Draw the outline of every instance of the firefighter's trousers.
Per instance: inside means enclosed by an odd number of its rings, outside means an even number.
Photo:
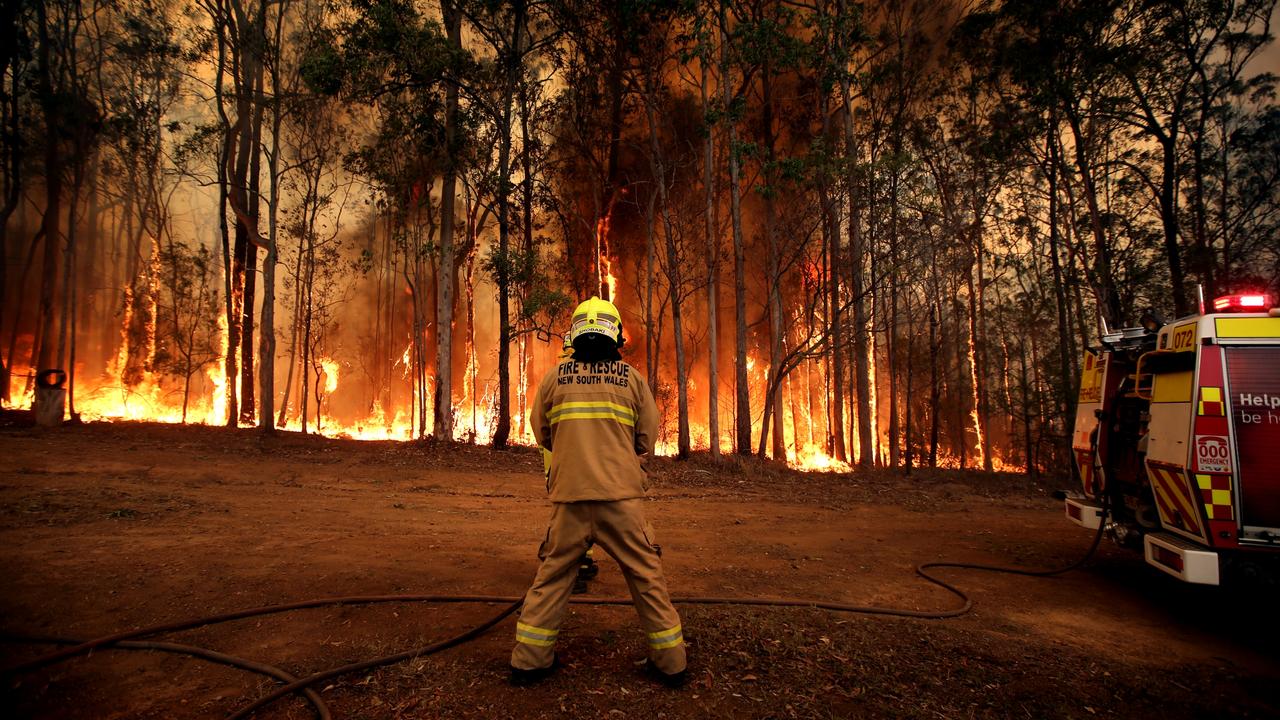
[[[555,503],[548,534],[539,551],[541,562],[534,581],[525,597],[516,631],[516,642],[510,665],[521,670],[549,667],[554,659],[554,647],[572,590],[579,562],[588,543],[595,542],[617,561],[627,582],[648,643],[650,661],[661,671],[670,675],[686,669],[686,654],[679,616],[671,603],[662,572],[659,547],[653,543],[653,531],[645,520],[640,498],[620,501]]]

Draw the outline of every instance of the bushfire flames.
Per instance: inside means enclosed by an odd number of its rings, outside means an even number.
[[[183,408],[183,379],[147,372],[141,383],[129,388],[120,375],[119,365],[114,361],[100,378],[78,378],[74,400],[78,417],[85,421],[108,421],[128,420],[215,425],[227,424],[227,376],[219,363],[205,366],[203,383],[193,377],[193,387],[201,387],[201,392],[192,392]],[[797,469],[820,471],[850,471],[848,463],[834,458],[824,444],[826,407],[812,407],[799,399],[805,394],[802,380],[783,386],[783,401],[788,448],[787,464]],[[412,413],[404,409],[389,418],[381,406],[374,403],[365,419],[342,424],[325,414],[319,430],[325,437],[403,441],[414,438]],[[489,383],[482,386],[478,397],[468,381],[454,405],[454,440],[483,442],[492,434],[497,418],[497,403]],[[320,357],[322,396],[333,396],[342,383],[343,369],[337,360]],[[763,364],[750,357],[753,405],[763,397]],[[710,444],[707,424],[692,422],[691,433],[693,450],[707,450]],[[677,454],[672,422],[658,445],[658,455],[671,456]],[[535,441],[521,422],[520,432],[513,433],[512,442],[529,446]],[[732,451],[732,438],[724,431],[718,444],[724,454]],[[33,399],[33,386],[29,383],[20,405],[30,407]],[[301,420],[292,415],[282,429],[301,430]],[[961,465],[957,457],[943,456],[938,463],[944,467]],[[14,378],[30,377],[31,369],[18,368]],[[1017,469],[996,459],[997,470]],[[754,436],[759,437],[759,418],[753,425]],[[218,322],[225,340],[225,319]],[[817,371],[810,382],[822,383]]]
[[[126,311],[121,320],[119,350],[105,362],[105,371],[96,374],[82,359],[77,359],[70,407],[81,420],[107,422],[121,420],[226,425],[228,381],[221,359],[196,365],[188,378],[152,369],[156,346],[154,322],[147,326],[144,369],[127,357],[128,331],[133,318]],[[424,434],[424,419],[434,416],[434,368],[418,368],[413,339],[409,338],[394,365],[399,367],[386,382],[412,387],[416,375],[426,391],[388,413],[377,391],[357,416],[332,410],[341,395],[346,404],[369,391],[370,383],[362,381],[350,360],[338,355],[316,356],[309,371],[309,405],[303,406],[300,396],[289,404],[284,420],[276,424],[286,430],[317,432],[326,436],[367,440],[411,440]],[[795,369],[778,390],[788,465],[807,471],[850,471],[850,464],[832,456],[829,427],[832,416],[826,364],[812,361]],[[480,360],[473,339],[467,337],[460,397],[454,397],[454,440],[485,443],[493,436],[497,423],[497,383],[479,373]],[[510,442],[526,445],[535,443],[525,421],[532,388],[560,350],[558,336],[541,345],[527,336],[520,338],[513,359],[514,396]],[[750,352],[747,361],[753,447],[759,445],[769,361]],[[601,292],[618,298],[619,284],[614,261],[609,258],[609,218],[606,214],[597,224],[597,269]],[[660,377],[657,391],[664,418],[656,453],[668,456],[677,454],[674,392]],[[723,454],[733,451],[732,422],[721,422],[720,437],[712,439],[705,419],[690,417],[692,449],[705,451],[715,441]],[[20,405],[31,407],[34,397],[31,368],[14,367],[15,389],[27,378]],[[887,444],[880,431],[877,396],[872,394],[872,430],[880,459],[887,455]],[[217,315],[217,357],[226,357],[230,339],[225,315]],[[731,410],[733,387],[721,385],[718,406]],[[961,467],[961,458],[944,454],[937,459],[940,467]],[[705,380],[694,371],[688,382],[689,393],[696,392]],[[1018,470],[1014,466],[993,457],[996,470]],[[850,448],[858,447],[856,428],[850,428]],[[239,425],[252,427],[257,420],[240,417]],[[844,418],[853,418],[852,407],[845,406]],[[972,416],[975,431],[979,431],[976,408]],[[307,407],[308,418],[304,423],[299,408]],[[967,348],[973,371],[973,345]],[[239,400],[240,383],[231,383]],[[295,382],[295,391],[301,394],[304,384]],[[979,436],[978,465],[982,462]],[[30,335],[21,339],[29,347]]]
[[[130,386],[123,381],[121,362],[113,359],[105,373],[96,378],[78,377],[73,402],[80,420],[97,422],[138,421],[226,425],[226,377],[221,363],[212,363],[203,369],[203,381],[194,377],[188,397],[181,378],[147,372],[140,383]],[[810,390],[826,381],[820,364],[806,372],[797,371],[781,390],[789,466],[800,470],[849,472],[851,465],[832,456],[826,446],[827,402],[823,393],[814,393]],[[404,408],[389,418],[380,404],[374,402],[367,416],[355,422],[341,422],[324,413],[319,432],[328,437],[368,440],[412,440],[415,436],[412,413]],[[469,371],[461,397],[455,399],[455,440],[486,443],[496,424],[496,398],[491,383],[480,383],[478,395]],[[339,360],[319,357],[321,397],[330,397],[342,390],[344,371]],[[763,403],[766,363],[751,355],[748,359],[753,409]],[[656,451],[658,455],[675,456],[674,417],[667,418]],[[706,423],[694,422],[690,425],[693,449],[705,450],[711,445]],[[519,432],[513,432],[512,442],[531,446],[534,440],[517,414]],[[731,453],[733,444],[725,423],[718,443],[722,453]],[[960,458],[950,454],[938,457],[938,467],[961,467]],[[1022,469],[997,457],[992,460],[997,471],[1017,471]],[[301,429],[301,419],[294,414],[289,417],[282,429],[296,431]],[[30,407],[33,397],[33,386],[29,382],[21,404]],[[407,376],[412,354],[408,348],[401,359]],[[16,368],[15,378],[30,377],[30,368]],[[753,421],[753,439],[758,440],[760,428],[758,416]],[[219,324],[225,349],[227,324],[221,318]],[[810,401],[817,394],[822,400]]]

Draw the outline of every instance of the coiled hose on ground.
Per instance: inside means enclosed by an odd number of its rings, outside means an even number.
[[[85,641],[4,633],[0,638],[9,642],[62,644],[69,646],[2,671],[7,676],[21,675],[99,649],[127,649],[156,650],[187,655],[269,676],[284,684],[230,716],[227,720],[240,720],[287,695],[299,693],[310,703],[319,720],[328,720],[332,717],[324,702],[312,688],[316,683],[343,675],[429,655],[462,644],[481,635],[518,610],[523,598],[509,596],[424,594],[420,595],[389,595],[325,598],[254,608],[125,631]],[[275,667],[193,646],[158,642],[139,642],[138,638],[181,631],[240,619],[324,606],[376,604],[381,603],[476,603],[501,604],[505,607],[490,619],[453,637],[411,650],[329,669],[298,679]],[[959,608],[933,611],[857,605],[827,601],[786,598],[739,598],[696,596],[671,598],[676,605],[724,605],[816,608],[840,612],[925,619],[955,618],[970,611],[973,604],[968,595],[954,585],[931,574],[930,570],[948,568],[977,570],[1036,577],[1056,576],[1079,568],[1094,555],[1105,532],[1107,518],[1104,510],[1089,550],[1077,560],[1060,568],[1040,570],[980,564],[940,561],[921,564],[914,569],[917,575],[957,596],[963,602]],[[586,605],[632,605],[630,598],[606,598],[572,597],[570,603]]]

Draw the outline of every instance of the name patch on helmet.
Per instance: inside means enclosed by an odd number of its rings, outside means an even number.
[[[627,363],[619,361],[604,361],[592,363],[582,363],[574,361],[569,361],[560,364],[557,371],[557,385],[593,385],[608,384],[618,387],[625,388],[629,386],[630,367]]]

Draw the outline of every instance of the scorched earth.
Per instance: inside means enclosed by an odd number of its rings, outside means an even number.
[[[561,635],[562,672],[533,689],[514,689],[505,682],[513,619],[475,641],[442,653],[328,681],[316,688],[338,718],[788,717],[1273,717],[1280,713],[1280,629],[1271,592],[1185,586],[1105,543],[1085,569],[1049,580],[948,569],[938,573],[973,595],[974,612],[952,620],[910,620],[804,609],[691,606],[681,608],[694,679],[683,692],[660,688],[639,674],[644,645],[631,608],[574,605]],[[535,450],[348,441],[284,434],[265,440],[252,430],[136,424],[93,424],[41,432],[11,423],[0,429],[0,570],[4,668],[32,659],[53,647],[13,641],[13,634],[90,638],[122,630],[251,607],[331,596],[424,593],[520,595],[532,577],[549,510]],[[732,458],[716,465],[704,458],[650,461],[653,488],[647,511],[658,533],[670,586],[676,596],[789,597],[926,609],[955,607],[959,599],[913,575],[915,564],[938,559],[1045,567],[1067,564],[1087,550],[1090,535],[1067,522],[1049,492],[1070,482],[956,471],[805,474]],[[259,676],[179,655],[106,649],[36,672],[3,678],[8,717],[77,718],[203,718],[229,715],[276,686]],[[298,676],[423,645],[455,634],[495,614],[493,605],[392,604],[319,608],[232,622],[151,639],[196,645],[274,665]],[[627,587],[607,557],[590,594],[623,598]],[[311,707],[293,696],[256,713],[255,718],[311,718]]]

